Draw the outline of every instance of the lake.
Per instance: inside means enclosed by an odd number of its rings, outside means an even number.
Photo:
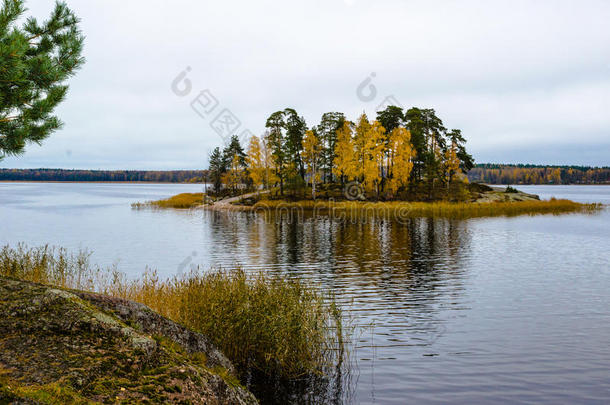
[[[359,327],[353,349],[354,364],[350,381],[339,393],[335,402],[393,404],[416,403],[606,403],[610,402],[610,209],[594,215],[530,216],[460,220],[418,218],[397,223],[384,221],[344,222],[329,217],[267,220],[252,213],[229,212],[132,210],[130,203],[162,198],[182,192],[201,192],[202,185],[58,183],[0,183],[0,245],[24,242],[31,246],[46,244],[93,251],[92,262],[117,268],[135,278],[149,266],[166,278],[198,265],[204,268],[240,266],[249,270],[261,270],[313,280],[323,288],[334,291]],[[521,190],[548,198],[553,197],[610,204],[610,186],[520,186]]]

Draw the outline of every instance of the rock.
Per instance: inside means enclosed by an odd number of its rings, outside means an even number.
[[[504,187],[495,187],[485,186],[489,190],[479,192],[477,198],[474,199],[474,202],[482,203],[493,202],[510,202],[529,201],[533,201],[540,200],[539,195],[525,193],[521,191],[513,192],[505,192],[506,188]]]
[[[66,290],[0,277],[0,403],[26,404],[55,402],[66,403],[92,402],[161,403],[249,404],[258,403],[253,395],[240,385],[234,375],[234,369],[229,360],[202,335],[189,330],[163,317],[141,304],[90,293]]]
[[[234,368],[230,361],[202,335],[194,332],[158,314],[143,304],[93,293],[74,291],[73,293],[104,311],[111,313],[127,324],[136,325],[138,330],[149,335],[159,335],[164,336],[179,344],[189,353],[205,353],[207,359],[206,366],[212,368],[220,366],[225,368],[231,374],[235,374]]]

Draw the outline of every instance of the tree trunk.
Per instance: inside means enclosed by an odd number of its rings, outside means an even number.
[[[312,168],[313,168],[312,173],[312,197],[315,202],[316,197],[316,193],[315,195],[316,189],[316,165],[314,164]]]

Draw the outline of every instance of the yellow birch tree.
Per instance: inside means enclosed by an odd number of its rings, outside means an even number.
[[[411,135],[410,131],[402,127],[398,127],[391,131],[389,138],[388,155],[390,160],[389,165],[390,170],[388,174],[389,177],[388,186],[391,192],[395,194],[401,187],[406,187],[409,183],[410,174],[413,168],[413,159],[416,154],[415,150],[411,142]]]
[[[246,160],[248,167],[248,175],[251,180],[255,189],[258,190],[265,180],[265,169],[263,157],[263,153],[260,140],[257,136],[253,135],[250,140],[247,150]]]
[[[337,132],[337,139],[335,149],[335,153],[336,155],[333,161],[333,174],[341,180],[342,184],[347,177],[347,181],[354,176],[356,163],[355,158],[355,154],[353,142],[353,131],[350,123],[346,121],[343,125]]]
[[[365,172],[366,157],[367,151],[368,139],[370,135],[371,125],[365,113],[363,113],[359,118],[355,131],[354,139],[355,161],[355,171],[353,174],[357,181],[363,180]]]
[[[460,172],[460,161],[457,155],[457,146],[455,142],[452,142],[451,146],[447,150],[445,154],[445,171],[447,176],[448,182],[448,187],[452,183],[454,176]]]
[[[242,169],[240,164],[240,160],[237,154],[235,154],[232,159],[229,167],[226,173],[222,177],[223,182],[227,188],[232,190],[234,196],[241,181],[242,175]]]
[[[312,198],[316,200],[316,183],[319,177],[318,168],[321,157],[322,150],[322,146],[319,139],[312,130],[307,130],[302,143],[303,149],[301,153],[303,161],[306,166],[309,173],[312,185]]]
[[[262,157],[264,169],[264,188],[269,189],[279,181],[278,177],[275,173],[274,159],[273,158],[272,150],[269,144],[268,137],[263,135],[261,142],[262,148]]]
[[[369,125],[368,131],[364,135],[365,143],[363,153],[363,178],[365,189],[370,192],[374,192],[379,196],[381,182],[382,180],[382,171],[384,166],[386,146],[385,141],[385,129],[378,121],[374,121],[372,125]]]

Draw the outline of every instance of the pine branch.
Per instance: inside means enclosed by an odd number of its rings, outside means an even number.
[[[75,26],[77,26],[78,22],[77,20],[66,24],[58,28],[53,28],[55,29],[48,28],[37,34],[26,39],[32,45],[37,45],[39,44],[34,44],[30,42],[40,37],[51,33],[51,31],[61,31],[61,30]]]

